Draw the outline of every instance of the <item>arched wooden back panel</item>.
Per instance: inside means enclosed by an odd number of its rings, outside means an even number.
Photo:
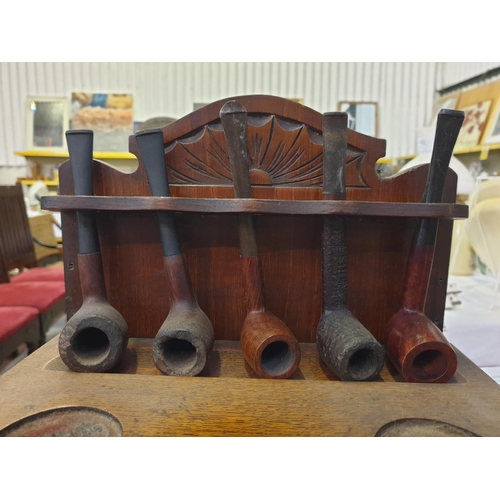
[[[248,145],[253,164],[251,175],[254,198],[292,200],[320,200],[322,196],[322,115],[314,110],[285,99],[268,96],[239,96],[210,104],[163,128],[166,161],[172,196],[195,198],[233,198],[233,193],[227,149],[219,117],[221,106],[234,98],[246,107],[249,117]],[[132,337],[154,337],[169,310],[169,295],[157,225],[153,212],[103,212],[97,215],[109,302],[127,319]],[[255,223],[263,270],[264,292],[268,309],[285,322],[301,342],[314,342],[316,329],[321,313],[321,215],[256,215]],[[405,267],[416,219],[406,217],[349,217],[348,234],[349,308],[376,337],[380,335],[389,318],[400,307]],[[236,215],[177,213],[176,220],[198,301],[213,323],[217,339],[237,340],[245,315],[245,291],[242,280]],[[406,202],[420,202],[426,181],[427,165],[383,180],[376,173],[375,162],[385,154],[385,141],[348,130],[347,200]],[[426,311],[442,330],[452,226],[452,220],[441,220]],[[94,161],[94,194],[105,196],[149,196],[150,192],[145,171],[139,157],[139,168],[132,174],[124,174],[98,161]],[[74,211],[65,211],[62,218],[67,294],[67,310],[69,317],[77,311],[81,303],[77,264],[77,237]],[[72,173],[68,161],[60,167],[60,194],[73,194]],[[456,173],[449,171],[443,202],[454,203],[456,190]],[[138,156],[135,139],[130,137],[130,151]]]

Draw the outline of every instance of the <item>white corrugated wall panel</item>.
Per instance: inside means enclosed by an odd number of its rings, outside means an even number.
[[[439,87],[437,90],[456,84],[485,72],[494,68],[500,67],[500,62],[445,62],[443,63],[439,63],[441,66],[441,77]]]
[[[211,102],[224,97],[245,94],[272,94],[284,97],[304,99],[304,104],[321,112],[336,110],[340,100],[375,101],[379,104],[379,136],[387,139],[387,156],[391,157],[415,153],[415,131],[429,122],[436,90],[500,65],[500,63],[431,63],[419,62],[405,63],[383,62],[299,62],[278,63],[260,62],[152,63],[80,62],[76,63],[46,62],[28,63],[0,63],[0,165],[25,165],[24,158],[15,156],[14,151],[26,150],[25,117],[25,101],[28,96],[70,96],[72,91],[123,93],[132,93],[134,97],[134,120],[140,121],[157,116],[181,117],[192,111],[194,102]]]

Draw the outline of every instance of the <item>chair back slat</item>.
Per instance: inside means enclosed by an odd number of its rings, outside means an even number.
[[[24,200],[22,185],[16,185],[14,186],[0,186],[0,248],[7,271],[17,268],[36,266],[36,257],[34,248]]]

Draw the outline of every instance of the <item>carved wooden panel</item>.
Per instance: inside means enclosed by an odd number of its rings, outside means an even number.
[[[248,147],[252,161],[251,179],[253,186],[294,187],[321,187],[323,162],[322,127],[322,114],[290,100],[269,96],[238,96],[217,101],[182,118],[163,128],[167,173],[172,184],[196,186],[200,185],[231,186],[232,180],[225,139],[219,117],[220,109],[225,102],[236,99],[248,110]],[[385,155],[386,140],[374,138],[349,130],[346,181],[348,188],[366,188],[377,189],[382,182],[375,170],[375,162]],[[130,151],[139,157],[140,170],[142,165],[133,135],[130,139]]]
[[[322,186],[323,155],[323,149],[321,132],[296,121],[281,118],[275,115],[249,115],[248,120],[248,148],[253,166],[250,172],[253,185],[284,186]],[[168,174],[170,182],[176,184],[194,184],[217,185],[232,184],[232,179],[225,137],[220,123],[207,124],[199,130],[166,144],[165,153]],[[365,153],[351,145],[348,150],[347,167],[347,183],[349,187],[368,187],[362,176],[361,167]]]

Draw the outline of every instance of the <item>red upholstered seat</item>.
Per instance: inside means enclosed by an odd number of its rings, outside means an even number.
[[[20,329],[32,321],[38,318],[39,312],[36,308],[30,307],[12,307],[0,306],[0,341],[3,341],[15,334]]]
[[[38,310],[33,307],[4,307],[0,306],[0,341],[7,339],[23,327],[38,317]]]
[[[64,282],[27,282],[25,283],[16,283],[0,284],[0,306],[23,306],[34,307],[41,313],[46,311],[65,297],[65,286]]]
[[[33,282],[45,282],[64,281],[64,266],[57,266],[55,267],[38,267],[30,269],[15,276],[10,279],[10,283]]]

